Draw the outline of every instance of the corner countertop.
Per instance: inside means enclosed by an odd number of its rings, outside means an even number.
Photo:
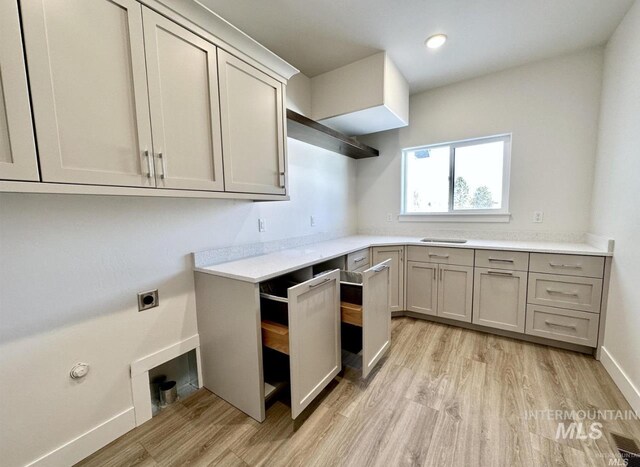
[[[512,251],[522,251],[540,253],[573,254],[596,256],[613,256],[612,252],[584,243],[568,243],[525,241],[479,240],[469,239],[465,244],[457,244],[432,242],[426,243],[420,242],[421,237],[383,236],[375,236],[355,235],[316,243],[257,256],[249,257],[205,267],[195,267],[194,271],[255,283],[261,282],[308,266],[365,248],[377,246],[408,245],[434,246],[451,248],[482,249]]]

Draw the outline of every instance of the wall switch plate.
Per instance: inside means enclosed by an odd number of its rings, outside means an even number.
[[[542,211],[535,211],[533,215],[533,223],[542,223],[544,215]]]
[[[265,220],[263,219],[258,219],[258,226],[259,232],[265,232],[266,228]]]
[[[138,293],[138,307],[139,311],[143,311],[159,306],[159,299],[158,290],[156,289],[150,291]]]
[[[314,216],[310,216],[310,226],[313,227],[316,225],[316,220]]]
[[[393,214],[391,213],[387,213],[386,217],[386,221],[388,222],[392,222],[393,220]]]

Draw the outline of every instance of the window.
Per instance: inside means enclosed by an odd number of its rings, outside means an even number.
[[[402,213],[406,215],[435,214],[471,214],[508,214],[508,203],[511,135],[506,135],[496,136],[407,149],[403,150],[403,202]]]

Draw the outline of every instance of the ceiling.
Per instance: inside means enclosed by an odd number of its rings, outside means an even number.
[[[311,77],[347,64],[383,50],[387,51],[409,82],[412,93],[567,52],[605,43],[630,7],[634,0],[268,0],[199,0],[221,16]],[[424,45],[424,40],[434,33],[446,33],[450,38],[440,50],[429,50]]]

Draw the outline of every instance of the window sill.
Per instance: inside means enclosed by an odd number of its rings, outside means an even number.
[[[401,214],[397,217],[399,222],[450,222],[455,223],[459,222],[472,223],[506,223],[510,222],[510,213],[491,213],[483,212],[481,213],[413,213]]]

